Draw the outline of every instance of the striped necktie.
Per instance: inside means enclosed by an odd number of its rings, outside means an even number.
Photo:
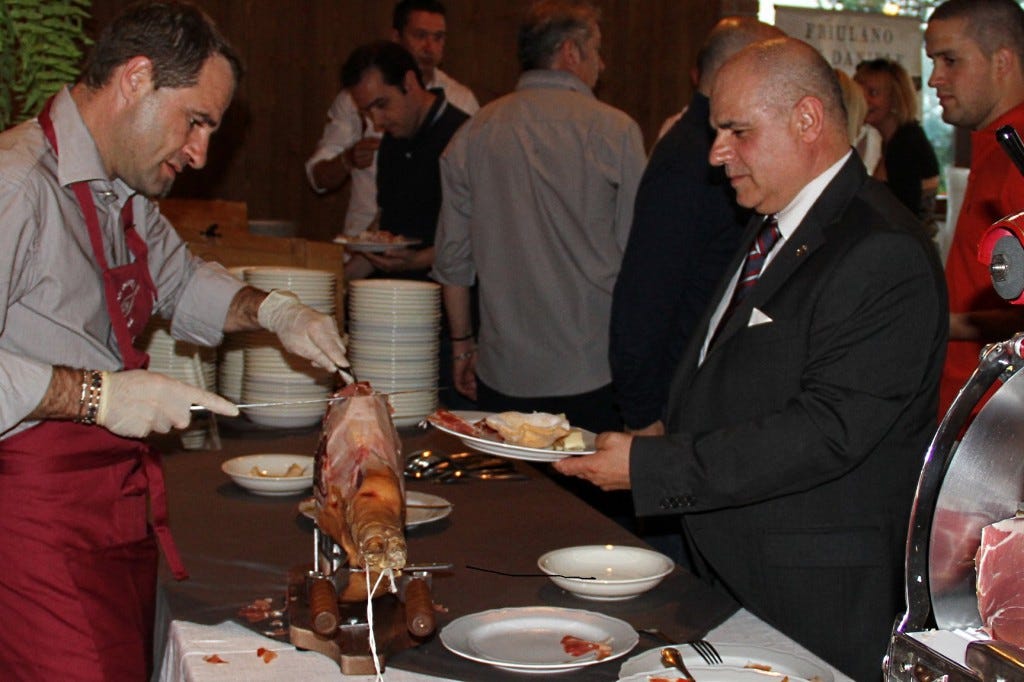
[[[767,215],[762,226],[746,257],[734,290],[733,295],[712,336],[711,346],[717,341],[719,336],[738,305],[744,299],[758,279],[764,267],[765,261],[772,248],[781,236],[776,217]]]
[[[764,267],[767,256],[781,236],[777,220],[774,215],[767,217],[748,253],[735,288],[730,309],[735,307],[744,299],[758,279]]]

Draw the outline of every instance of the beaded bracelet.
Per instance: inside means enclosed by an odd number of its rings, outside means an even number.
[[[470,350],[453,356],[453,361],[460,361],[468,359],[476,354],[477,350],[475,348]]]
[[[82,370],[82,388],[78,416],[75,421],[82,424],[91,425],[95,424],[102,392],[103,376],[99,370]]]

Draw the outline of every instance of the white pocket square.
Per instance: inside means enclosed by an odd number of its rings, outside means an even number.
[[[773,322],[772,318],[767,315],[755,307],[751,313],[747,326],[751,327],[759,325],[766,324]]]

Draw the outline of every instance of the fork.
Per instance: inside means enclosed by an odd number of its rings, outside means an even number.
[[[715,665],[723,663],[723,659],[715,647],[708,640],[699,639],[687,642],[690,647],[695,650],[708,665]]]

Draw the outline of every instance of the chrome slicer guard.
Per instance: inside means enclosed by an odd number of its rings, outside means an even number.
[[[1024,364],[1024,332],[1012,338],[986,347],[978,366],[949,408],[927,449],[912,508],[906,548],[906,613],[897,621],[883,665],[886,680],[923,682],[938,681],[1024,680],[1024,651],[1010,644],[986,639],[968,642],[962,660],[946,655],[926,643],[962,629],[976,634],[982,625],[978,607],[974,558],[980,544],[982,527],[1015,515],[1024,497],[1024,376],[1019,371]],[[986,231],[979,246],[978,260],[988,266],[995,291],[1012,304],[1024,304],[1024,212],[999,220]],[[997,140],[1020,171],[1024,174],[1024,146],[1013,127],[1005,126],[996,131]],[[957,441],[977,404],[997,381],[1004,382]]]

